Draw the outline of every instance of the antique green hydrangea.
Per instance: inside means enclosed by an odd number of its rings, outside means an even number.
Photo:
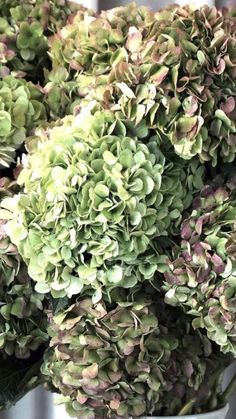
[[[73,114],[78,102],[77,98],[78,94],[78,83],[74,80],[68,80],[68,75],[65,69],[61,68],[47,73],[46,72],[48,81],[43,90],[44,94],[44,102],[46,103],[48,112],[51,120],[56,121],[60,118],[62,118],[66,115]]]
[[[31,130],[42,120],[46,119],[46,113],[44,105],[41,103],[42,99],[42,95],[39,89],[31,83],[27,83],[25,80],[17,79],[12,76],[7,76],[2,80],[0,80],[0,167],[8,167],[15,159],[16,150],[24,143],[26,136],[30,134]]]
[[[153,20],[153,15],[149,9],[144,7],[139,8],[133,3],[127,6],[124,6],[101,12],[97,17],[90,15],[90,13],[83,13],[79,12],[69,24],[60,30],[50,41],[50,53],[54,68],[60,68],[63,64],[65,68],[73,74],[85,72],[89,76],[91,76],[90,81],[92,81],[92,76],[98,76],[97,82],[101,85],[102,77],[107,82],[107,74],[110,73],[112,65],[118,64],[121,60],[120,54],[123,52],[123,61],[128,60],[124,46],[130,27],[144,27],[149,25]]]
[[[49,140],[44,137],[36,152],[25,159],[24,168],[18,179],[19,184],[23,184],[25,192],[3,202],[4,216],[12,219],[8,224],[8,232],[28,266],[30,276],[37,282],[36,289],[40,292],[47,292],[51,290],[54,297],[70,296],[92,287],[97,293],[95,298],[101,298],[101,288],[109,289],[117,286],[132,287],[138,280],[140,274],[149,279],[153,274],[158,264],[164,265],[159,244],[155,245],[153,239],[174,231],[181,221],[183,209],[190,204],[193,192],[200,186],[204,170],[193,162],[186,171],[181,159],[166,158],[153,138],[147,139],[147,145],[131,132],[131,137],[129,131],[121,121],[116,120],[114,114],[108,111],[89,113],[87,109],[78,116],[65,119],[64,125],[48,130]]]
[[[62,394],[60,401],[65,403],[66,409],[71,416],[86,419],[103,418],[127,418],[147,415],[177,415],[186,404],[190,404],[188,413],[197,413],[214,409],[220,390],[215,391],[215,402],[210,402],[212,387],[215,387],[225,366],[226,360],[214,346],[213,348],[207,337],[193,331],[184,315],[162,303],[152,290],[152,298],[144,292],[138,295],[131,301],[123,301],[110,305],[99,301],[95,306],[89,298],[79,299],[69,308],[54,315],[50,314],[50,324],[49,333],[51,337],[50,348],[46,353],[42,371],[55,388]],[[217,368],[217,375],[212,376],[212,371]]]
[[[181,307],[187,312],[194,317],[193,324],[194,328],[206,328],[209,338],[221,346],[222,351],[236,353],[236,317],[235,313],[236,287],[235,265],[236,259],[236,215],[235,182],[230,182],[230,188],[208,186],[203,189],[199,198],[194,202],[192,214],[183,222],[181,230],[182,242],[173,250],[173,258],[170,263],[170,272],[165,273],[165,282],[163,289],[166,293],[166,302]]]
[[[26,75],[33,81],[43,80],[43,67],[50,68],[50,61],[47,54],[48,48],[48,38],[66,23],[69,16],[79,8],[67,0],[32,0],[22,1],[8,0],[1,0],[0,5],[0,75],[7,73],[12,70],[21,75]]]
[[[11,20],[13,22],[18,24],[27,20],[37,20],[41,25],[44,30],[48,31],[48,35],[49,34],[62,27],[66,23],[68,18],[79,9],[85,9],[78,5],[74,2],[66,0],[1,0],[0,4],[1,6],[1,16]]]
[[[234,161],[236,149],[235,101],[236,86],[235,82],[236,68],[235,47],[236,43],[234,19],[231,15],[206,6],[196,10],[190,6],[180,7],[173,5],[166,9],[153,13],[145,8],[139,8],[133,4],[128,6],[113,9],[94,17],[87,14],[79,15],[74,21],[60,31],[51,41],[50,50],[53,66],[52,78],[59,72],[64,80],[58,80],[58,90],[63,89],[65,81],[77,81],[77,90],[73,83],[72,98],[77,98],[76,106],[78,106],[78,98],[88,101],[94,98],[104,107],[116,111],[121,119],[126,118],[138,123],[144,118],[147,126],[155,128],[162,137],[163,141],[169,140],[174,146],[177,153],[186,160],[198,155],[202,162],[209,161],[215,166],[219,157],[228,162]],[[63,111],[68,111],[67,103]]]
[[[43,312],[43,304],[44,296],[35,292],[33,287],[32,282],[27,273],[27,269],[19,255],[16,246],[11,243],[6,233],[6,222],[0,218],[0,352],[1,356],[7,355],[11,356],[13,355],[18,358],[28,358],[32,351],[36,351],[40,346],[48,340],[46,329],[47,322]],[[19,189],[15,181],[5,178],[0,178],[0,197],[1,201],[5,196],[10,196]]]

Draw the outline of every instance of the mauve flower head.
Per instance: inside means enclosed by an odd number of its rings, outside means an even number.
[[[164,273],[165,281],[163,287],[166,302],[172,305],[180,306],[188,313],[193,316],[193,328],[205,328],[209,338],[221,346],[222,351],[236,353],[236,330],[235,326],[236,318],[235,312],[236,290],[235,262],[236,248],[236,233],[235,228],[236,206],[234,181],[230,179],[224,187],[219,185],[219,179],[216,179],[211,185],[207,185],[193,203],[193,211],[182,223],[181,233],[182,241],[173,251],[173,257],[169,262],[169,272]]]

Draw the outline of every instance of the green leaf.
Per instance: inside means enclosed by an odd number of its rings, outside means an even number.
[[[67,296],[63,298],[53,298],[49,293],[50,305],[54,315],[61,311],[67,308],[69,304],[69,298]]]

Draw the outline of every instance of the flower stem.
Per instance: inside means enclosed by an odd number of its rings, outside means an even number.
[[[192,399],[185,404],[180,411],[177,416],[186,415],[190,412],[193,406],[196,401],[195,397],[194,399]]]

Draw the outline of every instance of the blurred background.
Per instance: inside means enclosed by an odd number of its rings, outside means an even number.
[[[4,412],[0,412],[0,419],[69,419],[62,406],[56,406],[54,404],[56,397],[46,392],[43,389],[39,388],[30,393],[15,406],[8,411]],[[89,8],[93,8],[95,10],[104,10],[124,4],[130,3],[132,1],[122,0],[86,0],[82,1],[78,0],[73,0]],[[136,4],[141,5],[149,6],[155,9],[161,8],[173,3],[186,4],[189,0],[178,0],[174,1],[168,0],[136,0]],[[195,0],[194,3],[198,5],[205,4],[213,5],[214,3],[218,7],[229,5],[236,4],[236,0],[231,1],[223,0]],[[236,419],[236,394],[234,395],[230,403],[230,409],[226,419]],[[225,376],[225,386],[231,378],[236,372],[236,362],[232,367],[227,370]]]

